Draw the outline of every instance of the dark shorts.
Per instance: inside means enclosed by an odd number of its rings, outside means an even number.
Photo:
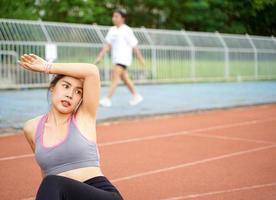
[[[127,66],[119,63],[114,64],[118,66],[119,66],[126,70],[127,68]]]
[[[36,200],[80,200],[78,199],[85,200],[89,200],[93,199],[102,200],[123,200],[123,199],[119,192],[106,177],[100,176],[94,177],[83,182],[77,181],[66,177],[55,175],[47,175],[43,180],[40,186],[36,196]]]

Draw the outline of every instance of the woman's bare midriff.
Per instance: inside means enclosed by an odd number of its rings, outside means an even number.
[[[100,168],[98,167],[86,167],[84,168],[80,168],[64,172],[56,175],[58,175],[66,177],[83,182],[94,177],[99,176],[103,176],[103,174]]]

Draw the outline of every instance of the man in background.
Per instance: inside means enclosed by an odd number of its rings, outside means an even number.
[[[111,49],[112,61],[114,66],[112,72],[111,84],[110,84],[107,96],[100,100],[100,105],[105,107],[109,107],[112,105],[111,98],[115,91],[120,80],[121,79],[127,86],[132,95],[132,99],[129,102],[130,105],[136,105],[142,101],[143,97],[139,94],[137,92],[135,88],[133,83],[129,77],[127,68],[131,65],[132,59],[132,51],[134,52],[139,61],[141,65],[145,65],[144,59],[139,49],[137,48],[138,42],[137,38],[135,37],[131,28],[125,24],[126,12],[122,10],[116,10],[113,14],[112,21],[114,26],[110,28],[105,38],[106,43],[95,60],[95,64],[98,64],[103,58],[106,53]]]

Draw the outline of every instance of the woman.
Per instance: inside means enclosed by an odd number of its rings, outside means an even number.
[[[92,200],[90,199],[118,200],[123,199],[119,192],[108,180],[103,174],[99,166],[99,156],[96,141],[96,114],[99,100],[100,88],[100,79],[97,67],[91,64],[71,63],[55,63],[51,64],[39,57],[33,54],[24,54],[19,62],[21,66],[28,70],[36,72],[43,72],[53,74],[57,74],[50,84],[49,90],[51,95],[51,104],[50,111],[46,114],[33,119],[25,123],[24,128],[24,133],[35,155],[37,162],[41,168],[43,179],[36,196],[36,200]]]
[[[138,41],[133,32],[131,28],[125,24],[126,12],[122,10],[117,10],[113,12],[112,21],[114,26],[110,28],[105,38],[106,43],[95,60],[95,64],[98,64],[103,58],[106,53],[111,49],[112,58],[112,62],[114,66],[112,70],[112,77],[107,96],[100,100],[100,104],[105,107],[109,107],[112,106],[111,99],[115,91],[120,80],[121,79],[127,86],[132,95],[132,99],[128,103],[133,106],[138,104],[143,101],[143,97],[137,92],[133,83],[129,77],[127,68],[131,65],[132,59],[132,53],[133,51],[143,67],[145,62],[143,57],[138,47]]]

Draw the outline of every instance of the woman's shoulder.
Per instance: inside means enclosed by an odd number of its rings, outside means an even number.
[[[43,115],[36,117],[25,122],[23,129],[23,130],[25,137],[29,143],[34,153],[35,149],[35,141],[36,127],[37,127],[40,120],[42,116]]]
[[[41,116],[38,116],[27,121],[25,123],[23,127],[24,134],[27,136],[32,136],[34,135],[38,124],[41,118],[42,116],[43,118],[43,115],[39,115]]]

